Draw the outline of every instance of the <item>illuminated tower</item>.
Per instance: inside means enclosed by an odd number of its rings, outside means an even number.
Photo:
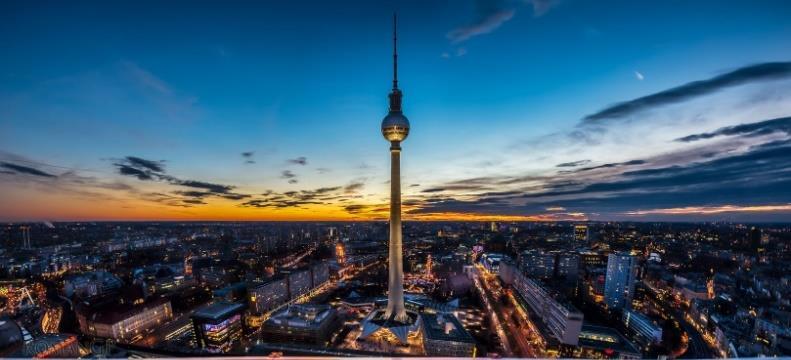
[[[407,118],[403,115],[401,106],[402,94],[398,87],[397,73],[396,18],[394,14],[393,35],[393,87],[389,97],[389,114],[383,119],[381,127],[383,136],[391,143],[390,151],[391,155],[391,184],[390,217],[389,262],[389,289],[388,302],[385,314],[385,318],[405,322],[409,319],[405,311],[403,291],[402,235],[401,212],[400,165],[401,142],[408,136],[410,126]]]

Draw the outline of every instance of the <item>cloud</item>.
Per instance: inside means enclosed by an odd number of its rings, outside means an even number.
[[[272,208],[276,209],[289,208],[299,208],[308,205],[321,205],[328,204],[328,201],[338,199],[339,193],[342,187],[336,186],[334,187],[323,187],[312,190],[290,191],[279,193],[268,191],[262,194],[260,198],[249,200],[239,204],[240,207],[261,208]]]
[[[504,2],[500,1],[491,1],[481,0],[477,2],[478,12],[477,17],[474,22],[464,26],[456,28],[447,33],[447,38],[453,43],[460,43],[468,40],[473,37],[489,33],[497,29],[514,16],[516,9],[512,8],[506,8]]]
[[[113,164],[118,170],[119,174],[136,178],[143,181],[160,181],[173,185],[201,190],[174,191],[173,194],[184,197],[195,199],[201,199],[208,196],[212,196],[232,200],[239,200],[250,197],[249,195],[232,192],[237,187],[230,185],[219,184],[196,180],[181,179],[166,173],[165,169],[161,161],[154,161],[132,156],[128,156],[118,160]],[[172,203],[179,199],[173,199],[169,198],[164,200]],[[192,204],[199,204],[193,200]],[[159,198],[157,201],[163,202]]]
[[[293,164],[300,165],[304,166],[307,165],[307,158],[303,156],[296,158],[287,160],[288,163]]]
[[[557,167],[574,167],[584,165],[589,163],[592,161],[585,159],[587,160],[582,160],[570,162],[562,163],[555,166]]]
[[[126,159],[130,164],[134,166],[139,167],[150,170],[156,172],[163,172],[164,170],[163,166],[161,162],[153,161],[144,159],[137,157],[131,156],[127,156]]]
[[[552,8],[559,4],[560,0],[526,0],[527,3],[532,5],[534,17],[540,17],[544,15],[549,12]]]
[[[782,132],[791,135],[791,117],[784,117],[764,121],[720,128],[712,132],[689,135],[674,140],[678,142],[690,142],[722,136],[731,136],[735,135],[750,136],[757,136],[766,135],[778,132]]]
[[[247,164],[253,164],[256,162],[253,160],[254,152],[252,151],[249,151],[245,152],[240,153],[245,160],[244,163]]]
[[[121,175],[132,176],[144,181],[153,180],[161,180],[165,178],[165,170],[161,162],[149,160],[133,156],[128,156],[114,163]]]
[[[16,173],[48,178],[56,178],[57,176],[32,167],[26,166],[5,162],[0,162],[0,167],[10,170]]]
[[[581,172],[601,169],[610,168],[629,166],[642,165],[647,162],[643,160],[631,160],[626,162],[616,163],[608,163],[596,166],[581,168],[571,171],[574,172]]]
[[[224,194],[230,192],[235,186],[216,184],[199,181],[191,180],[178,180],[173,183],[182,186],[196,188],[205,189],[212,193]]]
[[[778,199],[791,199],[791,138],[755,145],[726,142],[666,153],[648,159],[605,164],[593,168],[609,168],[608,172],[559,172],[553,176],[491,176],[462,180],[432,187],[429,192],[411,196],[419,204],[410,211],[416,214],[481,214],[527,216],[546,216],[548,211],[555,216],[576,216],[581,214],[607,220],[632,218],[645,209],[667,209],[691,207],[758,206],[777,205]],[[513,182],[517,187],[497,191],[479,192],[483,189],[503,189],[503,182]],[[772,208],[763,208],[764,212],[754,211],[765,218]],[[515,180],[521,178],[531,178],[536,181],[522,183]],[[636,169],[626,164],[640,164],[642,168]],[[467,187],[455,187],[466,183]],[[706,155],[713,150],[714,156]],[[689,153],[698,154],[692,158]],[[655,216],[665,216],[657,212]]]
[[[625,214],[629,215],[678,215],[701,214],[714,214],[740,212],[791,212],[791,204],[779,204],[777,205],[731,205],[709,206],[694,206],[671,208],[643,210],[630,211]]]
[[[292,179],[298,176],[291,171],[289,170],[285,170],[281,172],[281,178],[288,179]]]
[[[791,76],[791,62],[772,62],[746,66],[708,79],[691,82],[680,86],[642,97],[613,105],[585,117],[582,121],[589,122],[606,119],[614,119],[626,117],[635,113],[692,99],[698,97],[714,93],[720,90],[753,82],[766,81],[785,78]]]
[[[155,178],[150,171],[141,170],[128,165],[122,164],[116,164],[118,170],[121,175],[133,176],[141,180],[152,180]]]
[[[362,182],[353,182],[343,187],[345,188],[344,189],[344,193],[354,193],[359,191],[363,189],[365,184]]]
[[[131,76],[144,86],[155,91],[165,95],[172,95],[173,92],[166,82],[162,80],[153,74],[134,63],[129,61],[122,61],[121,66],[126,69]]]

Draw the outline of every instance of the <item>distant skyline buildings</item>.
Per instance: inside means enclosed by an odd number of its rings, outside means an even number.
[[[740,2],[723,7],[720,2],[618,2],[608,6],[582,1],[496,1],[481,9],[474,0],[377,3],[355,0],[341,4],[299,0],[281,3],[257,2],[223,6],[213,2],[191,7],[183,3],[93,2],[42,7],[22,1],[0,2],[0,37],[7,48],[0,62],[0,221],[193,220],[270,221],[387,220],[389,175],[375,132],[391,65],[379,61],[390,54],[376,45],[390,37],[389,15],[396,9],[403,17],[403,81],[409,83],[410,115],[421,119],[419,131],[410,136],[410,151],[419,154],[403,164],[403,220],[546,221],[711,221],[768,222],[787,221],[791,216],[791,51],[787,1]]]

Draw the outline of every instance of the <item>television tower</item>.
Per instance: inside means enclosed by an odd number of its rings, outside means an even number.
[[[390,151],[391,155],[391,184],[390,217],[389,260],[389,290],[387,307],[384,318],[404,323],[409,321],[409,317],[406,312],[404,303],[403,286],[403,253],[401,215],[400,161],[401,143],[408,135],[410,126],[407,118],[403,115],[401,106],[402,94],[398,87],[397,72],[397,39],[396,16],[394,13],[393,22],[393,86],[389,98],[389,112],[382,122],[381,127],[382,133],[386,140],[391,143]]]

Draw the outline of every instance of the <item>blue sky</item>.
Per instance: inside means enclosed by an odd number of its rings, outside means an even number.
[[[404,108],[414,127],[404,146],[404,184],[411,217],[461,218],[463,214],[582,219],[716,219],[789,220],[788,155],[770,159],[781,169],[755,169],[767,177],[761,188],[751,188],[733,179],[678,183],[668,174],[665,183],[640,190],[613,186],[642,175],[629,172],[691,166],[690,171],[756,153],[761,145],[786,146],[789,134],[784,120],[767,124],[773,128],[757,133],[732,133],[684,143],[675,139],[724,128],[791,116],[790,89],[791,27],[788,2],[634,1],[517,0],[513,1],[372,1],[148,2],[2,2],[0,10],[0,154],[0,195],[10,200],[0,206],[0,218],[15,220],[106,218],[232,218],[257,219],[379,217],[387,198],[387,145],[379,133],[390,83],[391,12],[399,11],[400,84],[405,94]],[[651,104],[622,116],[582,120],[612,105],[658,94],[697,81],[707,81],[736,71],[736,81],[712,85],[709,91]],[[121,172],[131,157],[158,162],[163,168],[147,179]],[[203,193],[183,194],[189,180],[227,186],[234,190],[198,187]],[[577,169],[638,160],[642,163],[570,172],[557,164],[577,162]],[[757,75],[749,67],[768,63],[779,64]],[[740,195],[728,198],[711,195],[728,187]],[[105,208],[125,209],[107,216],[96,211]],[[556,195],[553,190],[563,186],[575,194]],[[321,198],[312,191],[338,187]],[[54,176],[40,176],[22,166]]]

